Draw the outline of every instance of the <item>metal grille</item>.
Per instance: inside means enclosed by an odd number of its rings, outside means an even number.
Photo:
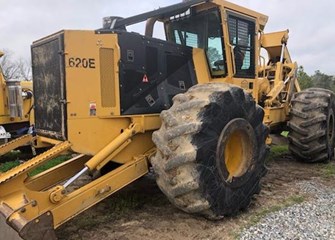
[[[236,76],[243,77],[255,77],[255,56],[254,52],[255,48],[254,46],[255,30],[255,22],[241,18],[234,15],[230,15],[228,21],[229,34],[230,44],[234,46],[234,50],[236,71]]]
[[[65,107],[62,103],[64,90],[64,69],[63,65],[64,61],[62,51],[63,42],[62,35],[56,35],[56,37],[36,43],[32,47],[32,56],[33,78],[34,89],[35,109],[35,126],[38,133],[44,135],[58,139],[65,139]]]
[[[100,69],[101,89],[102,107],[116,107],[115,90],[114,92],[115,86],[114,65],[114,50],[109,48],[101,48],[100,51]]]

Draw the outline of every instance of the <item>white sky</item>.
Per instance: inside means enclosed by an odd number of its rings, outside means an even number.
[[[102,17],[107,16],[120,16],[125,17],[130,16],[180,2],[182,0],[148,0],[144,1],[124,0],[120,1],[106,0],[60,0],[56,1],[44,0],[0,0],[0,49],[8,49],[15,53],[14,58],[30,59],[30,45],[33,41],[62,29],[99,29],[102,25]],[[290,29],[290,37],[288,45],[293,60],[304,66],[305,70],[311,75],[316,69],[327,74],[335,75],[335,1],[325,0],[307,0],[303,1],[281,0],[232,0],[230,1],[263,13],[270,16],[265,32],[276,31]]]

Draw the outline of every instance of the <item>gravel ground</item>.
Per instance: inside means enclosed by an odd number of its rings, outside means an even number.
[[[243,231],[240,238],[242,240],[249,240],[260,239],[264,240],[283,239],[287,240],[324,239],[335,239],[335,190],[320,183],[316,183],[308,181],[304,181],[297,184],[301,191],[301,192],[313,197],[308,201],[294,205],[276,212],[271,213],[265,217],[257,224]]]

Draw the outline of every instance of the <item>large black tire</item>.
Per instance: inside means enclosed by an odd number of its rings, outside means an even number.
[[[289,138],[289,149],[293,156],[294,156],[299,160],[305,162],[328,162],[334,157],[334,132],[335,128],[334,124],[335,100],[333,92],[325,89],[315,88],[311,88],[295,94],[291,102],[290,119],[288,123],[289,131],[288,140]]]
[[[153,140],[157,147],[157,153],[152,159],[152,164],[157,176],[157,184],[173,204],[185,212],[199,214],[211,219],[219,219],[224,216],[236,214],[239,210],[247,208],[253,195],[260,191],[260,179],[265,175],[266,171],[264,164],[267,148],[265,142],[268,132],[267,127],[262,123],[264,114],[262,108],[256,104],[251,96],[238,87],[223,83],[211,83],[213,84],[197,85],[191,88],[184,94],[180,94],[174,97],[172,106],[169,110],[161,112],[162,125],[160,129],[153,134]]]

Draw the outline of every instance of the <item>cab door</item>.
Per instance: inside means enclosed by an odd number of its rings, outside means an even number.
[[[253,90],[253,82],[256,77],[256,40],[257,36],[256,29],[256,19],[227,10],[225,13],[226,17],[226,23],[225,23],[227,31],[226,41],[228,46],[227,57],[230,63],[230,69],[229,76],[233,77],[232,82],[233,83],[240,86],[246,90]]]

